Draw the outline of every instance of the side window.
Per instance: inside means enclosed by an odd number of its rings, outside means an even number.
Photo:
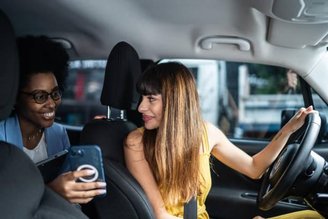
[[[321,142],[327,142],[328,140],[328,109],[327,105],[317,93],[312,89],[312,94],[313,104],[315,108],[315,110],[319,111],[321,118],[321,128],[320,132],[323,133],[319,136],[321,136]]]
[[[281,123],[281,114],[283,110],[290,109],[297,109],[304,105],[303,99],[300,93],[300,87],[296,74],[284,68],[257,64],[230,62],[214,60],[193,60],[175,59],[172,61],[178,61],[183,63],[194,73],[197,83],[200,100],[201,108],[204,119],[212,123],[218,127],[229,137],[237,138],[264,139],[270,139],[280,129]],[[169,60],[161,60],[164,62]]]
[[[90,120],[96,115],[106,115],[106,108],[100,104],[100,99],[104,77],[106,62],[106,60],[77,60],[71,62],[69,68],[69,72],[68,77],[66,81],[66,88],[63,94],[62,100],[62,104],[58,107],[56,118],[58,122],[68,125],[75,126],[83,126],[86,122]]]
[[[296,74],[280,67],[246,63],[232,62],[228,62],[220,60],[200,60],[182,59],[168,60],[161,61],[179,61],[186,65],[194,74],[197,84],[200,100],[201,108],[204,119],[212,123],[221,129],[228,137],[241,138],[269,139],[280,129],[281,123],[281,114],[284,109],[297,109],[304,105],[302,96],[300,93],[300,84],[297,79]],[[71,62],[69,76],[67,80],[67,86],[62,99],[62,104],[58,109],[56,118],[58,122],[68,125],[77,126],[82,126],[96,115],[105,115],[107,110],[100,102],[100,97],[103,84],[106,62],[106,60],[91,60],[81,61],[79,60]],[[316,95],[314,99],[316,100],[321,99]]]
[[[296,73],[280,67],[255,64],[239,63],[227,63],[227,74],[229,75],[232,69],[236,69],[235,80],[230,77],[230,81],[236,81],[234,86],[228,84],[228,91],[232,94],[233,100],[237,108],[233,107],[229,104],[225,107],[229,110],[235,112],[228,119],[232,125],[226,132],[230,137],[241,138],[271,139],[277,133],[281,126],[281,115],[283,110],[296,110],[304,105],[303,97],[300,92],[300,85]]]

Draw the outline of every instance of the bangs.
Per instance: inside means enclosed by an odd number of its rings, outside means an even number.
[[[141,95],[154,95],[161,94],[161,81],[156,71],[152,71],[150,68],[150,70],[145,72],[144,74],[140,79],[137,84],[137,92]]]

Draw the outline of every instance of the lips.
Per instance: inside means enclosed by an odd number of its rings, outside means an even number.
[[[143,115],[142,117],[144,122],[146,122],[150,121],[153,117],[151,116]]]

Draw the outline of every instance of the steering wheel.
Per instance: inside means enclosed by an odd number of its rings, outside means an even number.
[[[293,185],[296,179],[299,175],[304,169],[303,167],[306,163],[312,149],[315,143],[319,133],[321,124],[319,113],[315,112],[307,115],[307,121],[304,126],[306,128],[300,144],[291,144],[286,146],[281,152],[277,158],[264,175],[257,199],[258,207],[262,210],[268,210],[272,208],[278,201],[285,197],[285,196]]]

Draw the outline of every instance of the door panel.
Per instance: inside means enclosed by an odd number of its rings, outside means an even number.
[[[303,205],[301,200],[295,199],[287,199],[278,203],[273,209],[265,212],[258,209],[256,203],[256,199],[257,193],[260,187],[261,180],[253,180],[231,169],[215,159],[216,158],[212,158],[212,188],[206,202],[207,209],[212,219],[250,219],[257,215],[260,215],[264,217],[274,216],[298,210],[310,209],[307,206]],[[264,141],[235,140],[231,139],[233,143],[249,154],[252,155],[264,148],[268,142]]]

